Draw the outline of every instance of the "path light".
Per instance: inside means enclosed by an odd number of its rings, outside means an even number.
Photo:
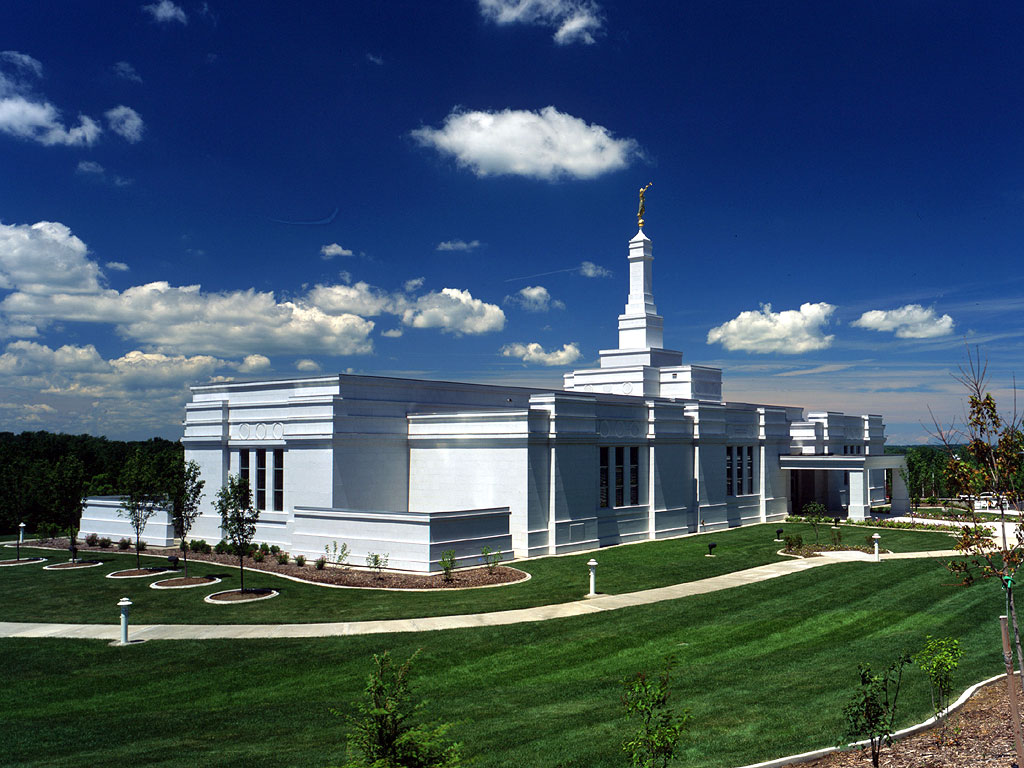
[[[872,535],[872,539],[874,544],[874,553],[875,561],[880,562],[879,545],[880,536],[877,532]]]
[[[776,542],[780,542],[783,540],[783,536],[784,530],[781,528],[777,529],[776,530],[776,536],[775,540]]]
[[[120,645],[128,645],[128,621],[129,609],[132,604],[128,597],[123,597],[117,604],[121,610],[120,617],[120,622],[121,636]]]
[[[713,542],[708,542],[708,553],[705,557],[714,557],[713,551],[717,544]]]
[[[17,560],[21,561],[20,560],[20,547],[23,542],[24,538],[25,523],[21,522],[19,525],[19,536],[17,542],[16,548],[17,552]]]
[[[833,524],[834,522],[833,528],[839,529],[840,525],[840,518],[838,517],[834,517],[833,520]]]
[[[588,597],[596,596],[596,567],[598,563],[595,559],[591,558],[587,564],[589,568],[589,592]]]

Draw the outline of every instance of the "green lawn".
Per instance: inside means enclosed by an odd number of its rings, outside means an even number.
[[[515,564],[533,576],[528,582],[496,588],[438,592],[393,592],[374,590],[331,589],[302,584],[254,571],[246,571],[246,587],[273,587],[282,593],[273,600],[233,606],[212,606],[201,601],[205,594],[238,587],[238,569],[215,564],[191,562],[189,574],[215,574],[224,579],[220,585],[184,590],[151,590],[147,583],[163,578],[120,580],[103,578],[111,571],[134,566],[134,557],[111,552],[85,553],[87,558],[102,559],[104,566],[72,571],[45,571],[40,564],[0,569],[0,620],[87,623],[117,623],[116,602],[125,594],[133,600],[132,619],[139,623],[283,623],[370,620],[498,611],[565,602],[582,598],[588,587],[587,559],[598,559],[598,591],[617,594],[701,579],[786,559],[776,554],[781,545],[773,541],[775,528],[783,527],[787,534],[801,534],[808,543],[815,539],[810,525],[790,523],[752,526],[697,536],[614,547],[577,555],[543,558]],[[897,551],[951,548],[953,541],[946,533],[888,530],[882,532],[883,547]],[[844,527],[844,541],[861,544],[874,532],[863,528]],[[47,555],[49,563],[67,559],[66,553],[23,549],[23,553]],[[710,541],[716,542],[715,558],[704,557]],[[818,535],[827,542],[829,528],[823,525]],[[150,564],[167,564],[163,558],[148,558]]]
[[[706,768],[737,766],[836,743],[842,734],[841,708],[856,684],[858,661],[882,668],[902,650],[920,649],[926,635],[958,637],[965,652],[954,684],[958,693],[971,683],[1001,671],[998,617],[1004,603],[998,586],[988,581],[968,589],[953,586],[941,563],[928,559],[877,563],[844,563],[717,593],[585,617],[494,628],[302,640],[206,641],[155,641],[124,649],[96,641],[0,639],[0,668],[6,700],[0,731],[0,764],[16,766],[196,765],[213,766],[325,766],[342,761],[345,724],[329,714],[329,707],[345,707],[358,696],[374,652],[388,649],[400,659],[422,648],[415,676],[417,694],[430,701],[422,711],[433,719],[456,722],[453,733],[479,768],[626,765],[619,747],[626,725],[619,705],[620,679],[641,670],[656,670],[667,653],[680,660],[673,699],[692,710],[691,734],[679,765]],[[901,707],[903,725],[926,718],[930,706],[922,673],[908,669]]]

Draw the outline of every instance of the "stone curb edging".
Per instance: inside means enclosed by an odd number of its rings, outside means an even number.
[[[242,604],[271,599],[281,594],[275,590],[270,590],[270,594],[250,598],[242,600],[220,601],[213,599],[218,595],[227,594],[238,590],[229,590],[212,593],[204,597],[204,602],[216,605],[231,605]]]
[[[48,560],[44,557],[36,557],[32,558],[28,558],[18,561],[18,560],[7,562],[0,562],[0,567],[11,567],[30,564],[37,564]]]
[[[869,745],[869,740],[863,740],[849,744],[844,747],[833,747],[825,748],[739,767],[743,768],[783,768],[791,765],[809,762],[833,753],[857,747],[863,747]],[[963,707],[973,694],[982,687],[1005,678],[1006,674],[1002,673],[971,686],[952,704],[941,715],[946,717]],[[893,733],[893,739],[898,740],[928,729],[938,722],[939,718],[933,716],[924,721]]]
[[[212,578],[212,580],[201,583],[187,585],[169,586],[164,586],[161,581],[153,582],[148,585],[152,589],[163,590],[186,589],[201,587],[206,586],[211,586],[222,582],[222,580],[218,578]],[[173,579],[162,580],[165,581],[169,581]]]
[[[130,576],[122,576],[117,574],[125,573],[132,570],[138,570],[136,569],[123,569],[106,574],[104,578],[113,579],[125,579],[148,578],[162,575],[166,573],[173,572],[168,569],[163,569],[155,570],[149,573],[132,575]]]
[[[97,567],[103,564],[103,563],[99,561],[90,563],[76,563],[72,568],[69,560],[67,563],[55,563],[47,566],[43,566],[43,570],[71,570]]]
[[[475,589],[495,588],[510,586],[527,582],[533,577],[530,573],[513,568],[520,573],[524,574],[525,578],[510,582],[464,587],[408,588],[386,587],[373,587],[350,585],[342,585],[311,581],[291,575],[257,569],[251,569],[252,572],[271,575],[298,583],[321,587],[341,589],[367,590],[397,592],[446,592],[463,591]],[[196,561],[200,562],[211,562],[209,561]],[[503,566],[511,568],[513,566]]]

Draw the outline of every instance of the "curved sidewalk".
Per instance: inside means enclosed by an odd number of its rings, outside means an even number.
[[[207,625],[189,624],[131,625],[130,640],[234,639],[264,639],[341,636],[384,633],[419,632],[446,629],[496,626],[586,615],[713,592],[763,581],[833,563],[854,560],[873,560],[872,556],[857,552],[846,552],[807,559],[792,559],[696,581],[618,595],[603,595],[574,602],[487,613],[388,620],[320,623]],[[0,622],[0,637],[93,639],[115,641],[120,639],[120,625]],[[954,550],[884,554],[883,559],[949,557],[959,554]]]

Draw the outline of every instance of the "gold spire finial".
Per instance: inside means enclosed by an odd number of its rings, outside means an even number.
[[[651,182],[639,190],[639,205],[637,217],[639,227],[642,229],[644,225],[645,205],[645,192],[654,184]]]

